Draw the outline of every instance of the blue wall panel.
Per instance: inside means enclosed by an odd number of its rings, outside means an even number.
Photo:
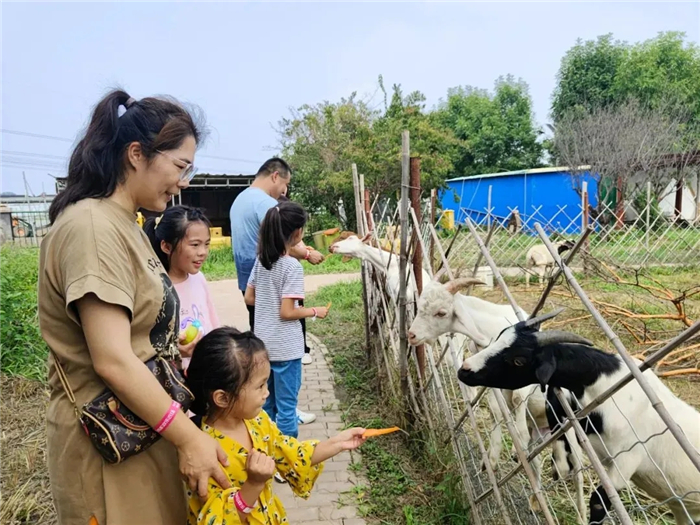
[[[517,208],[525,225],[524,232],[534,234],[534,222],[540,222],[547,230],[570,234],[579,233],[581,228],[581,200],[575,186],[580,187],[581,179],[588,181],[589,202],[591,206],[596,206],[597,180],[587,172],[582,177],[572,178],[569,173],[559,171],[544,173],[522,173],[492,177],[475,177],[447,182],[449,188],[440,194],[443,209],[453,209],[457,223],[464,222],[467,216],[480,225],[486,222],[489,188],[491,185],[491,215],[493,219],[505,223],[513,210]]]

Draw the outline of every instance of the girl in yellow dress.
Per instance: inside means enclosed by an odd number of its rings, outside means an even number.
[[[217,440],[226,453],[230,464],[224,469],[233,487],[224,490],[210,478],[207,499],[204,503],[196,494],[188,491],[189,503],[188,525],[225,525],[275,525],[288,523],[285,511],[279,499],[272,493],[272,478],[276,471],[289,482],[291,488],[296,495],[306,499],[323,468],[323,462],[345,450],[354,450],[364,442],[364,428],[351,428],[325,441],[302,441],[283,435],[262,408],[269,394],[267,385],[270,372],[270,365],[266,349],[262,341],[251,332],[241,333],[232,327],[223,327],[211,331],[197,344],[187,371],[187,383],[196,398],[190,410],[201,417],[201,428]]]

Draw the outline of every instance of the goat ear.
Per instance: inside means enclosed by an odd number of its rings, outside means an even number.
[[[368,244],[372,237],[372,232],[368,232],[361,240],[363,243]]]
[[[454,295],[461,290],[471,285],[485,285],[484,281],[474,278],[459,278],[450,281],[444,284],[445,288],[449,292]]]
[[[540,385],[542,392],[545,392],[545,387],[549,382],[556,369],[556,359],[551,350],[547,349],[543,349],[538,353],[537,366],[535,370],[535,375]]]

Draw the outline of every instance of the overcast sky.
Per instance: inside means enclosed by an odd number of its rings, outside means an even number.
[[[561,58],[579,37],[587,40],[611,31],[616,38],[633,42],[655,37],[659,31],[682,30],[694,43],[700,41],[700,2],[572,3],[568,2],[456,3],[52,3],[2,3],[2,191],[24,193],[23,170],[34,193],[54,193],[53,176],[63,173],[73,140],[85,124],[91,108],[110,87],[121,86],[136,98],[164,93],[201,106],[213,133],[195,161],[201,170],[216,173],[254,173],[261,162],[276,151],[277,139],[273,126],[292,108],[325,100],[335,101],[355,91],[381,105],[376,79],[381,73],[387,87],[400,82],[405,92],[420,90],[427,96],[428,108],[433,107],[451,86],[468,85],[491,89],[498,75],[514,74],[529,84],[538,123],[547,123],[552,91]],[[15,132],[51,137],[22,136]]]

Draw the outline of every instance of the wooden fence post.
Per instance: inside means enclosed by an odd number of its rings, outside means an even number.
[[[433,227],[437,227],[436,223],[436,215],[437,193],[436,189],[431,190],[430,212],[431,214],[430,219],[430,223]],[[435,245],[433,239],[431,235],[430,252],[430,257],[431,273],[434,273],[435,263]]]
[[[406,285],[408,242],[407,233],[409,223],[408,218],[408,191],[410,180],[410,160],[409,133],[406,129],[402,134],[402,147],[401,170],[402,168],[400,211],[400,250],[399,273],[400,279],[397,305],[399,309],[399,338],[400,342],[399,353],[399,364],[401,391],[404,399],[408,399],[409,393],[408,360],[408,345],[406,319]]]
[[[422,223],[420,178],[421,172],[421,159],[418,157],[410,157],[410,189],[411,205],[416,215],[418,226]],[[420,228],[414,228],[413,233],[416,242],[413,257],[413,269],[418,295],[422,294],[422,262],[423,256],[422,243],[418,242],[417,236],[421,235]],[[425,379],[425,346],[423,344],[416,346],[416,355],[419,373],[422,379]]]
[[[371,347],[370,327],[369,308],[367,290],[367,285],[368,284],[366,263],[362,260],[361,265],[362,293],[365,321],[365,349],[368,360],[371,360]],[[352,163],[352,170],[353,182],[355,201],[355,207],[357,226],[357,233],[361,236],[363,223],[362,202],[360,195],[360,179],[358,175],[356,164]]]

